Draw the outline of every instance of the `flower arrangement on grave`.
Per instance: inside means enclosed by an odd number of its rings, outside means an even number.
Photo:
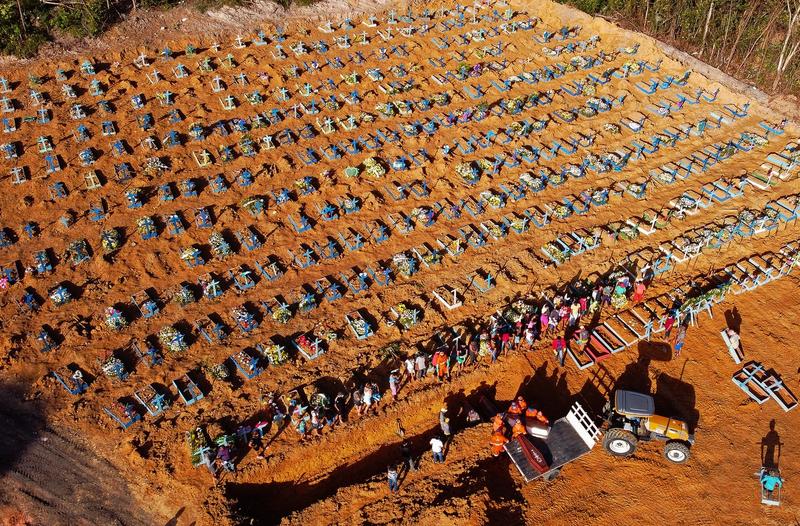
[[[441,263],[442,259],[442,255],[439,251],[433,250],[435,251],[428,252],[422,255],[422,260],[428,265],[435,265]]]
[[[287,362],[289,358],[288,354],[284,347],[280,345],[270,343],[263,345],[260,347],[262,355],[266,358],[271,365],[281,365]]]
[[[477,105],[473,117],[474,120],[478,121],[482,120],[488,116],[488,112],[489,108],[488,104],[482,102]]]
[[[615,293],[611,296],[611,304],[613,308],[619,309],[623,308],[628,304],[628,299],[624,293]]]
[[[548,175],[548,181],[550,185],[554,186],[558,186],[562,184],[567,180],[563,172],[553,172],[551,171]]]
[[[508,130],[512,133],[517,136],[524,136],[525,127],[522,122],[514,121],[508,126]]]
[[[528,226],[527,221],[521,218],[516,217],[510,221],[510,228],[516,233],[520,234],[526,231]]]
[[[443,107],[449,103],[450,99],[449,95],[446,93],[436,93],[431,97],[434,102],[438,105]]]
[[[206,362],[202,366],[203,371],[207,375],[212,379],[217,380],[227,380],[230,376],[230,372],[228,368],[224,362],[215,364],[210,364]]]
[[[371,123],[375,121],[375,117],[371,114],[366,112],[361,112],[358,117],[358,120],[365,123]]]
[[[332,98],[328,98],[330,99],[325,100],[324,104],[325,108],[331,111],[335,111],[339,110],[341,106],[337,99]]]
[[[488,231],[490,235],[496,239],[498,239],[505,236],[505,230],[499,225],[493,222],[489,222]]]
[[[522,96],[518,96],[513,98],[509,100],[508,105],[509,112],[513,114],[520,112],[523,108],[526,101],[526,98]]]
[[[540,177],[535,177],[528,172],[526,172],[519,176],[521,182],[530,190],[534,192],[542,191],[545,187],[544,179]]]
[[[609,195],[609,189],[598,189],[590,191],[591,199],[594,204],[598,206],[604,205],[608,203]]]
[[[250,197],[242,200],[240,204],[240,207],[247,211],[251,216],[255,217],[259,215],[264,209],[265,203],[263,198],[257,197]]]
[[[240,325],[243,329],[248,329],[252,328],[255,324],[255,320],[252,314],[243,306],[239,306],[231,309],[231,314],[236,323]]]
[[[105,308],[104,315],[104,322],[109,329],[113,331],[118,331],[126,327],[128,323],[121,311],[120,311],[112,306]]]
[[[120,248],[122,241],[120,231],[114,227],[103,231],[100,236],[102,249],[108,254]]]
[[[137,231],[141,236],[146,237],[155,233],[156,232],[155,225],[150,217],[145,216],[141,218],[137,221]]]
[[[396,108],[401,114],[406,115],[410,114],[412,110],[410,103],[406,101],[398,101],[394,103]]]
[[[626,225],[619,229],[618,234],[619,239],[627,240],[631,240],[635,239],[639,237],[639,231],[637,227],[629,226],[631,225]]]
[[[193,265],[197,260],[201,264],[203,263],[202,252],[197,248],[192,246],[184,249],[180,252],[180,257],[183,261],[188,262]]]
[[[572,177],[581,178],[584,174],[584,170],[581,166],[569,163],[563,166],[563,171],[567,174]]]
[[[563,63],[557,63],[555,67],[559,67],[563,68],[564,72],[573,72],[577,70],[577,68],[571,61],[565,64]]]
[[[488,203],[491,207],[496,209],[505,207],[505,202],[502,196],[487,190],[480,193],[480,197]]]
[[[477,166],[480,171],[485,172],[493,169],[494,165],[488,160],[484,158],[482,158],[475,161],[475,162]]]
[[[419,135],[419,130],[418,128],[415,124],[409,123],[403,125],[403,129],[405,134],[413,137]]]
[[[565,219],[571,215],[570,207],[565,204],[560,204],[556,203],[552,208],[554,218],[559,219]]]
[[[395,254],[392,259],[392,262],[397,272],[402,275],[406,277],[410,277],[413,273],[414,268],[409,258],[405,254],[399,253],[401,254]]]
[[[209,445],[208,440],[205,433],[201,427],[194,428],[196,429],[191,430],[186,433],[186,440],[190,453],[193,465],[198,466],[202,460],[201,451],[207,449]]]
[[[589,118],[593,117],[597,115],[597,110],[591,107],[587,106],[582,106],[577,110],[580,115],[584,117]]]
[[[210,234],[209,241],[212,252],[217,259],[223,260],[234,253],[233,252],[230,246],[221,233],[215,231]]]
[[[54,306],[59,307],[67,304],[71,302],[73,298],[71,294],[67,288],[63,286],[58,286],[52,291],[49,296]]]
[[[771,208],[766,208],[764,211],[764,217],[765,217],[772,220],[776,219],[778,215],[778,211],[776,209],[769,207]]]
[[[184,307],[196,301],[196,298],[191,288],[187,285],[182,285],[176,292],[172,299],[176,302],[179,306]]]
[[[560,109],[556,109],[553,113],[558,117],[563,120],[567,122],[572,122],[575,118],[575,114],[571,111]]]
[[[645,185],[641,183],[629,183],[627,187],[627,190],[631,193],[636,196],[642,195],[645,189]]]
[[[532,124],[532,129],[537,132],[541,132],[542,131],[546,128],[548,124],[548,120],[534,120]]]
[[[338,334],[333,330],[327,327],[323,326],[319,326],[314,329],[313,335],[317,338],[326,342],[331,343],[338,339]]]
[[[313,357],[319,350],[316,344],[305,335],[301,334],[294,340],[296,345],[305,353]]]
[[[478,167],[471,162],[464,162],[456,165],[455,168],[456,173],[468,184],[476,184],[480,178],[479,171]]]
[[[404,303],[401,302],[395,305],[394,309],[397,315],[397,323],[406,330],[408,330],[418,323],[418,310],[410,308]]]
[[[764,146],[769,141],[757,133],[747,132],[742,132],[742,140],[748,144],[755,146]]]
[[[116,378],[121,379],[124,375],[124,365],[121,360],[112,354],[110,354],[101,364],[101,369],[106,376],[110,378]]]
[[[348,74],[343,77],[346,84],[349,85],[355,85],[359,82],[357,72],[353,72]]]
[[[543,248],[550,256],[561,264],[565,262],[569,259],[571,255],[569,249],[562,248],[554,243],[550,242],[543,246]]]
[[[171,353],[179,353],[187,350],[188,346],[182,333],[172,326],[164,326],[157,334],[160,344]]]
[[[621,133],[621,128],[619,125],[612,123],[605,123],[603,126],[604,131],[606,131],[613,134],[617,134]]]
[[[359,176],[360,174],[360,169],[357,167],[351,166],[349,166],[344,168],[343,172],[345,177],[348,178],[355,178]]]
[[[370,335],[370,329],[369,324],[365,319],[361,318],[350,318],[350,326],[358,338],[365,338]]]
[[[302,297],[298,303],[298,310],[305,312],[312,309],[316,307],[316,301],[313,294],[307,294],[302,296]]]
[[[641,73],[644,69],[644,65],[637,62],[631,61],[626,61],[623,65],[623,69],[628,71],[629,74],[637,74]],[[622,50],[627,53],[627,50]],[[634,49],[632,48],[625,48],[628,49]]]
[[[720,150],[719,155],[724,158],[730,157],[737,152],[737,150],[735,146],[734,146],[730,143],[728,143]]]
[[[88,251],[86,243],[84,240],[76,240],[69,244],[66,251],[69,256],[70,260],[73,265],[76,265],[88,258]]]
[[[749,209],[745,209],[738,214],[737,217],[740,223],[747,224],[747,225],[751,224],[755,219],[755,213]]]
[[[395,112],[394,106],[390,103],[380,103],[375,106],[375,110],[384,118],[390,118],[394,116]]]
[[[385,175],[386,171],[382,164],[374,157],[369,157],[364,162],[365,169],[368,174],[375,179],[379,179]]]
[[[413,219],[420,221],[426,225],[432,222],[434,217],[434,213],[432,209],[428,207],[423,206],[419,207],[416,207],[411,210],[410,215]]]
[[[277,306],[273,309],[271,314],[273,319],[279,323],[286,324],[290,320],[291,316],[291,312],[287,306],[282,304]]]
[[[527,314],[533,312],[533,307],[523,300],[517,300],[508,307],[503,316],[507,319],[515,323],[523,320]]]

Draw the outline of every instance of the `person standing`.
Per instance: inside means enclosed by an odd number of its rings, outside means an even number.
[[[389,489],[391,493],[396,493],[399,489],[398,471],[394,465],[390,465],[387,471],[387,477]]]
[[[334,421],[334,425],[336,425],[345,422],[347,418],[346,411],[347,413],[347,403],[346,396],[344,392],[339,392],[336,396],[333,403],[335,414]]]
[[[636,304],[642,301],[646,290],[646,287],[642,280],[637,279],[634,288],[634,293],[632,297],[632,301]]]
[[[685,341],[686,332],[687,328],[685,324],[681,324],[678,328],[675,338],[674,347],[674,356],[677,358],[680,354],[684,345]]]
[[[553,339],[553,347],[554,353],[560,366],[564,367],[565,351],[565,347],[566,345],[565,340],[562,336],[558,336]]]
[[[437,436],[430,440],[431,449],[434,463],[444,463],[444,444],[440,437]]]
[[[401,455],[403,459],[405,467],[408,471],[412,472],[417,470],[415,460],[412,453],[410,445],[407,441],[403,441],[401,448]]]
[[[397,369],[390,372],[389,379],[389,385],[393,400],[397,399],[398,392],[400,379],[399,378]]]
[[[451,431],[449,419],[446,415],[447,409],[444,407],[442,407],[439,414],[439,422],[440,428],[444,437],[445,441],[449,440],[451,435]]]
[[[426,370],[427,368],[425,356],[423,353],[418,353],[416,357],[415,364],[417,379],[420,380],[424,378],[426,374]]]
[[[415,378],[415,363],[414,358],[409,354],[404,362],[405,370],[406,382],[409,382]]]

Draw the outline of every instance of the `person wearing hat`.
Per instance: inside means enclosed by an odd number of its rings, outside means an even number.
[[[446,415],[447,409],[446,407],[442,407],[439,414],[439,423],[441,431],[445,438],[445,441],[449,440],[451,433],[450,423],[449,419]]]

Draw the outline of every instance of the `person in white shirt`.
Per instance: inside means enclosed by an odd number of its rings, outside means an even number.
[[[430,440],[431,447],[434,463],[444,463],[444,456],[443,452],[444,448],[444,444],[442,440],[437,436]]]

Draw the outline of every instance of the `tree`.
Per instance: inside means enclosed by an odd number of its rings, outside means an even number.
[[[798,23],[800,23],[800,0],[786,0],[786,6],[788,19],[788,23],[784,40],[782,46],[778,61],[776,73],[772,88],[773,90],[777,89],[784,73],[800,48],[800,36],[795,36],[795,30],[798,29]]]

